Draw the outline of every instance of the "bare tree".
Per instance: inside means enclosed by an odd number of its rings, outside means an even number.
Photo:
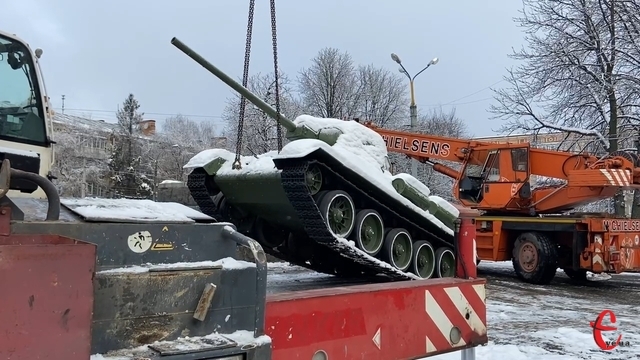
[[[200,151],[211,147],[215,145],[217,139],[216,134],[216,127],[212,121],[196,121],[180,114],[166,119],[162,123],[160,135],[166,142],[171,142],[193,150],[194,151]]]
[[[358,115],[372,121],[382,127],[397,127],[403,120],[408,118],[408,106],[409,102],[406,91],[408,87],[405,83],[405,79],[399,74],[391,72],[383,68],[378,68],[372,65],[358,66],[357,73],[358,84],[357,88],[360,92],[358,95],[359,101],[357,108]]]
[[[247,101],[244,118],[242,147],[241,154],[246,155],[256,155],[277,149],[277,122],[252,104]],[[240,99],[239,94],[235,94],[227,100],[227,105],[223,112],[222,117],[226,124],[223,135],[228,138],[227,146],[229,150],[235,151],[237,142]],[[275,78],[273,73],[264,74],[258,73],[248,78],[247,88],[275,109]],[[289,78],[285,74],[279,73],[280,111],[288,119],[293,120],[302,113],[300,103],[294,96]],[[285,131],[283,131],[283,144],[286,144]]]
[[[572,141],[573,145],[585,137],[594,139],[585,147],[593,153],[606,153],[629,147],[638,135],[637,127],[639,96],[633,88],[640,84],[638,76],[638,15],[637,0],[553,0],[545,1],[523,0],[524,6],[521,17],[514,19],[526,34],[527,47],[509,55],[522,63],[519,67],[509,70],[505,80],[510,84],[509,88],[494,91],[498,105],[490,108],[497,118],[507,120],[501,131],[506,132],[521,130],[534,132],[557,130],[567,133],[567,142]],[[623,210],[622,195],[616,197],[616,213],[621,214]]]
[[[299,93],[301,94],[305,112],[311,115],[328,118],[345,118],[354,117],[358,111],[361,92],[357,69],[349,53],[340,51],[334,48],[323,48],[311,61],[311,66],[300,71],[298,81]]]
[[[147,145],[146,157],[150,163],[154,190],[162,180],[185,180],[186,173],[183,167],[191,157],[206,149],[216,147],[220,138],[216,136],[216,129],[214,123],[210,121],[196,121],[179,114],[163,120],[161,129]]]
[[[467,127],[464,121],[457,116],[454,108],[448,112],[443,111],[440,107],[419,115],[417,133],[454,138],[466,138],[470,137]],[[432,194],[446,199],[449,201],[455,201],[452,190],[453,188],[453,179],[434,171],[430,165],[426,164],[418,166],[418,179],[430,188]],[[390,160],[394,167],[395,172],[410,172],[410,160],[407,156],[400,154],[390,154]],[[456,169],[460,169],[460,164],[434,159],[434,161]]]

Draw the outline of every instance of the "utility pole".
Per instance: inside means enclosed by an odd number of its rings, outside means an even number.
[[[403,65],[398,55],[392,52],[391,56],[392,60],[400,65],[399,71],[408,77],[410,82],[410,96],[411,100],[410,105],[410,126],[411,132],[415,132],[417,125],[417,106],[415,101],[414,82],[415,78],[423,72],[432,65],[437,64],[439,60],[437,57],[432,59],[426,66],[412,77]],[[413,177],[417,179],[417,170],[418,162],[416,159],[412,159],[411,166],[411,172]]]
[[[65,95],[60,96],[62,97],[62,114],[64,114],[65,104]]]

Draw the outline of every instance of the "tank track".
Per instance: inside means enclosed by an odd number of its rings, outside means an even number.
[[[350,194],[356,194],[365,199],[367,203],[374,204],[414,227],[430,235],[431,239],[453,247],[452,242],[443,239],[433,234],[429,231],[399,214],[394,210],[378,201],[366,192],[359,188],[343,176],[332,170],[332,167],[318,160],[294,159],[279,159],[275,164],[281,171],[281,180],[284,191],[303,224],[307,234],[314,243],[325,245],[330,251],[340,255],[336,260],[360,265],[359,267],[364,268],[366,273],[375,273],[386,276],[392,279],[404,280],[417,278],[413,274],[400,271],[385,263],[383,267],[381,260],[371,258],[363,252],[340,241],[330,232],[311,194],[309,193],[305,178],[306,170],[312,165],[319,166],[323,174],[329,174],[349,187],[346,191]]]
[[[192,197],[200,209],[203,213],[216,219],[220,218],[220,214],[217,210],[217,206],[208,190],[206,185],[207,173],[202,169],[198,168],[193,170],[188,176],[187,181],[187,187]]]
[[[445,244],[453,248],[453,243],[437,236],[423,227],[402,216],[392,209],[380,202],[336,172],[328,165],[318,160],[298,159],[279,159],[276,165],[281,171],[281,183],[284,191],[303,224],[304,229],[314,256],[309,262],[288,250],[286,246],[281,246],[274,248],[263,246],[266,253],[293,264],[318,272],[349,277],[375,277],[381,280],[404,280],[419,279],[414,274],[398,270],[378,259],[373,258],[363,252],[339,240],[329,231],[317,205],[306,184],[305,173],[312,164],[321,168],[323,173],[341,181],[348,188],[347,192],[352,195],[357,194],[367,202],[394,215],[394,217],[429,235],[434,247]],[[192,196],[203,213],[223,221],[229,221],[228,217],[219,211],[218,204],[213,198],[206,185],[207,175],[204,171],[200,172],[193,171],[189,176],[187,184]]]
[[[377,261],[372,260],[353,248],[339,241],[329,230],[314,200],[309,191],[305,181],[305,174],[308,167],[313,163],[322,167],[324,171],[329,171],[335,176],[339,176],[325,165],[316,161],[295,160],[280,164],[282,186],[289,200],[303,224],[307,234],[312,241],[326,247],[332,252],[341,255],[336,257],[336,261],[345,261],[357,264],[371,272],[373,271],[391,278],[400,280],[415,279],[411,275],[389,267],[384,267]],[[361,193],[368,197],[366,193]],[[374,201],[369,197],[369,201]]]

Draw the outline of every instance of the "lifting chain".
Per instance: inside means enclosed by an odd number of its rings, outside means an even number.
[[[275,93],[276,119],[277,139],[277,143],[278,151],[282,150],[282,130],[281,126],[279,122],[280,118],[280,100],[279,85],[278,66],[277,43],[276,11],[275,6],[275,0],[270,0],[271,18],[272,38],[274,69]]]
[[[253,24],[253,20],[255,4],[255,0],[250,0],[249,5],[249,13],[248,17],[246,41],[245,52],[243,76],[242,84],[246,89],[248,81],[248,75],[250,59],[251,43]],[[241,169],[242,166],[241,161],[241,156],[243,132],[245,110],[246,106],[246,98],[243,96],[240,97],[240,105],[237,138],[235,160],[233,164],[233,169]]]

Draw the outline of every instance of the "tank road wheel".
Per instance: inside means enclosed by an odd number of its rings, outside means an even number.
[[[357,247],[366,253],[371,256],[376,256],[381,251],[384,240],[384,228],[383,221],[379,213],[371,209],[366,209],[358,211],[355,222],[356,226],[353,236]]]
[[[351,233],[354,227],[355,221],[355,206],[350,196],[346,192],[339,190],[331,191],[322,197],[320,202],[319,209],[330,230],[335,236],[344,238],[346,239]]]
[[[557,268],[557,249],[554,243],[545,235],[541,233],[532,232],[528,232],[520,235],[516,240],[514,244],[512,263],[517,276],[526,282],[536,284],[548,284],[555,276]]]
[[[411,272],[421,278],[426,279],[430,278],[433,276],[436,266],[436,258],[433,247],[429,242],[422,240],[413,244],[413,249],[411,263]]]
[[[437,269],[437,276],[441,278],[450,277],[454,277],[456,268],[455,257],[454,253],[450,248],[442,247],[437,250],[435,255],[436,259]]]
[[[305,175],[305,181],[311,195],[316,195],[321,189],[323,181],[322,173],[319,167],[315,165],[312,165],[306,170]]]
[[[389,263],[391,265],[401,271],[407,270],[411,264],[411,260],[413,252],[412,240],[407,230],[400,228],[396,228],[388,231],[385,237],[383,252],[385,258]]]

